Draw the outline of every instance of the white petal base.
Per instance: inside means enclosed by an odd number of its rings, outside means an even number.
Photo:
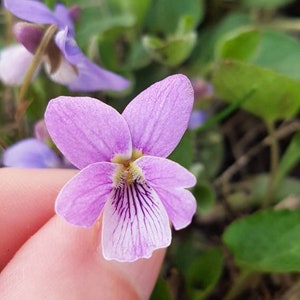
[[[104,257],[109,260],[125,261],[129,262],[134,261],[140,258],[147,258],[151,257],[153,251],[157,249],[169,246],[171,242],[171,231],[168,217],[166,211],[154,190],[145,182],[140,182],[136,181],[130,184],[126,183],[120,187],[116,188],[111,198],[106,203],[104,208],[102,241],[103,253]]]

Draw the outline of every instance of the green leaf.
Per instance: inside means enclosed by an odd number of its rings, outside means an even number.
[[[232,223],[226,230],[223,236],[223,240],[234,256],[237,263],[242,267],[251,271],[266,272],[285,272],[300,271],[300,211],[290,211],[284,210],[274,211],[267,211],[259,212]]]
[[[243,27],[228,33],[221,39],[220,39],[216,48],[216,55],[218,59],[231,59],[240,60],[251,61],[251,58],[254,54],[258,46],[261,36],[260,31],[251,27]]]
[[[191,264],[187,274],[187,283],[190,289],[191,299],[195,299],[199,300],[204,299],[210,294],[217,283],[221,275],[223,267],[223,261],[224,259],[222,250],[218,248],[214,248],[201,254],[196,258],[194,260],[193,264]]]
[[[218,41],[224,37],[227,33],[237,29],[251,24],[251,21],[248,15],[240,13],[234,12],[225,17],[216,27],[209,27],[204,30],[199,32],[198,36],[198,40],[189,60],[189,67],[194,74],[202,74],[205,65],[209,65],[214,59],[216,45],[220,42]]]
[[[180,142],[176,148],[171,154],[169,158],[177,162],[183,166],[187,168],[189,168],[192,163],[193,157],[193,147],[191,137],[189,132],[186,132],[182,138]]]
[[[298,112],[300,105],[300,85],[298,81],[277,73],[271,70],[240,61],[231,61],[227,60],[216,64],[212,80],[217,94],[223,101],[231,103],[243,98],[252,90],[254,91],[245,102],[241,103],[242,108],[270,122],[274,121],[278,119],[291,118]]]
[[[110,5],[117,13],[122,14],[130,15],[135,19],[136,23],[142,23],[148,10],[151,3],[151,0],[136,1],[137,0],[109,0]]]
[[[216,51],[217,58],[227,59],[231,59],[247,61],[265,67],[269,68],[279,73],[285,74],[287,76],[299,80],[300,78],[300,42],[284,33],[270,30],[260,30],[249,26],[236,30],[232,31],[223,36],[223,37],[219,42]]]
[[[283,6],[292,2],[294,1],[292,0],[263,0],[265,1],[259,0],[242,0],[242,2],[245,6],[253,8],[260,8],[273,9],[278,7]]]
[[[107,34],[108,32],[117,36],[122,32],[133,26],[135,21],[133,16],[131,14],[113,15],[106,13],[104,8],[97,6],[92,6],[82,10],[82,14],[77,25],[76,39],[80,45],[84,45],[84,46],[88,44],[92,36],[97,36],[101,34]]]
[[[156,284],[150,298],[150,300],[172,300],[172,297],[170,291],[166,282],[160,275],[157,280]]]
[[[148,35],[144,36],[142,41],[145,48],[149,54],[152,58],[167,66],[175,66],[179,64],[185,60],[190,54],[195,44],[196,40],[196,34],[193,32],[191,32],[186,34],[178,36],[171,36],[166,40],[162,40],[154,36],[150,36]]]
[[[281,159],[278,170],[277,174],[276,181],[279,181],[287,175],[293,167],[294,167],[299,163],[300,159],[300,132],[297,132],[293,137],[287,149]]]
[[[147,52],[140,39],[136,40],[131,43],[131,46],[124,69],[135,70],[135,69],[139,69],[148,65],[151,61],[151,59],[148,52]]]
[[[194,0],[177,1],[169,0],[157,0],[152,2],[152,4],[149,10],[146,20],[146,27],[149,31],[153,33],[157,33],[167,35],[174,33],[177,29],[181,18],[187,16],[191,18],[193,26],[191,27],[195,28],[202,19],[204,12],[203,0],[196,1]]]
[[[204,214],[210,212],[214,207],[215,202],[216,198],[215,192],[212,186],[208,181],[198,180],[196,185],[193,189],[193,193],[194,195],[197,200],[197,209],[199,213],[200,214]]]

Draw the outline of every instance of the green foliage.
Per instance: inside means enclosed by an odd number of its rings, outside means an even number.
[[[258,8],[273,9],[290,3],[294,0],[266,0],[262,1],[258,0],[242,0],[242,3],[246,6],[253,8]]]
[[[223,253],[221,249],[215,248],[202,253],[194,260],[193,264],[189,267],[187,278],[190,291],[190,295],[191,299],[195,299],[200,300],[205,299],[211,292],[217,283],[222,273],[223,265]]]
[[[245,102],[241,104],[241,107],[262,118],[269,121],[274,121],[279,119],[290,118],[296,115],[300,106],[300,86],[297,81],[286,76],[265,68],[255,65],[239,61],[233,61],[227,60],[216,64],[213,80],[214,86],[218,95],[225,101],[231,102],[236,101],[246,95],[252,88],[254,91],[251,96]]]
[[[200,215],[202,214],[202,215],[212,210],[215,204],[216,196],[213,188],[209,182],[204,180],[198,179],[197,185],[194,187],[193,192],[197,200],[197,204],[198,204],[197,208]]]
[[[289,145],[282,157],[279,166],[277,175],[276,180],[280,181],[282,179],[299,163],[300,159],[300,132],[297,132],[293,137],[289,144]]]
[[[262,203],[267,191],[270,178],[269,174],[259,174],[248,178],[238,184],[235,185],[230,194],[227,200],[232,209],[237,211],[242,210],[248,209],[254,207],[260,207]],[[287,177],[283,179],[281,175],[280,177],[281,181],[276,179],[276,188],[272,196],[271,200],[272,204],[276,205],[282,201],[296,195],[300,195],[300,182],[297,178]],[[283,173],[283,171],[279,171],[279,175]]]
[[[166,35],[173,34],[177,29],[182,18],[185,18],[187,15],[192,21],[192,25],[194,29],[203,18],[204,11],[203,0],[198,1],[190,0],[181,1],[165,0],[155,0],[150,7],[146,21],[146,27],[149,31]]]
[[[157,281],[151,296],[150,300],[172,300],[172,297],[170,291],[166,282],[162,277],[159,277]]]
[[[247,61],[273,70],[280,73],[298,80],[300,79],[300,68],[299,64],[300,56],[300,42],[294,38],[273,30],[263,30],[248,26],[232,31],[225,35],[218,43],[217,54],[218,58],[223,59],[230,59]]]
[[[168,66],[175,66],[183,62],[190,54],[195,44],[196,38],[196,34],[193,32],[189,32],[191,33],[180,36],[175,36],[169,37],[169,39],[165,41],[153,36],[144,36],[143,40],[143,44],[150,57],[159,62]]]
[[[188,168],[191,166],[193,158],[193,148],[192,143],[189,132],[187,132],[183,137],[180,142],[178,146],[176,148],[172,153],[169,158]]]
[[[275,211],[271,210],[256,213],[233,223],[227,228],[223,236],[224,241],[234,256],[236,261],[239,265],[252,271],[265,272],[283,272],[300,271],[300,241],[299,237],[300,223],[300,211]]]

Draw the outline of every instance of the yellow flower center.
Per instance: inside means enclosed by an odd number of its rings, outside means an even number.
[[[116,163],[120,165],[114,175],[113,181],[116,188],[125,184],[131,184],[142,179],[143,179],[143,175],[139,167],[133,163],[136,159],[140,158],[143,155],[141,151],[134,149],[132,153],[132,155],[130,159],[125,159],[119,155],[115,156],[112,160],[113,163]]]

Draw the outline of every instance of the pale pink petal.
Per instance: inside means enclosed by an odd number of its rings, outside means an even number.
[[[122,186],[114,191],[111,198],[105,205],[103,215],[103,223],[102,244],[104,257],[109,260],[126,261],[130,262],[142,258],[149,258],[154,250],[169,246],[171,239],[171,231],[168,217],[166,211],[154,190],[145,182],[141,183],[135,183]]]
[[[186,169],[177,163],[168,159],[158,157],[150,156],[144,156],[135,161],[135,164],[139,166],[142,172],[146,179],[152,186],[177,187],[185,187],[185,188],[194,186],[196,183],[196,179],[194,175]]]
[[[0,52],[0,80],[4,83],[8,85],[17,85],[21,84],[30,65],[34,56],[21,44],[15,44],[2,49]]]
[[[50,101],[45,113],[45,120],[47,128],[51,137],[57,146],[70,162],[77,167],[81,169],[92,163],[104,161],[110,161],[116,155],[120,156],[127,160],[131,157],[132,147],[130,133],[126,122],[120,114],[113,108],[96,99],[85,97],[66,97],[62,96]]]
[[[172,152],[179,142],[183,134],[187,128],[188,123],[192,110],[194,95],[193,89],[189,80],[186,76],[180,74],[171,76],[163,80],[152,85],[137,96],[124,110],[123,115],[127,122],[132,135],[133,147],[143,152],[144,154],[165,157]]]
[[[112,190],[113,184],[113,174],[118,166],[111,163],[103,162],[101,163],[96,163],[89,166],[82,170],[67,183],[60,192],[57,198],[55,207],[57,214],[63,217],[68,222],[74,225],[89,227],[96,221],[99,216],[104,205]]]
[[[195,199],[193,195],[190,191],[183,189],[167,189],[156,187],[155,189],[167,212],[170,219],[173,224],[175,229],[178,230],[187,227],[191,223],[193,215],[195,214],[197,204]]]

